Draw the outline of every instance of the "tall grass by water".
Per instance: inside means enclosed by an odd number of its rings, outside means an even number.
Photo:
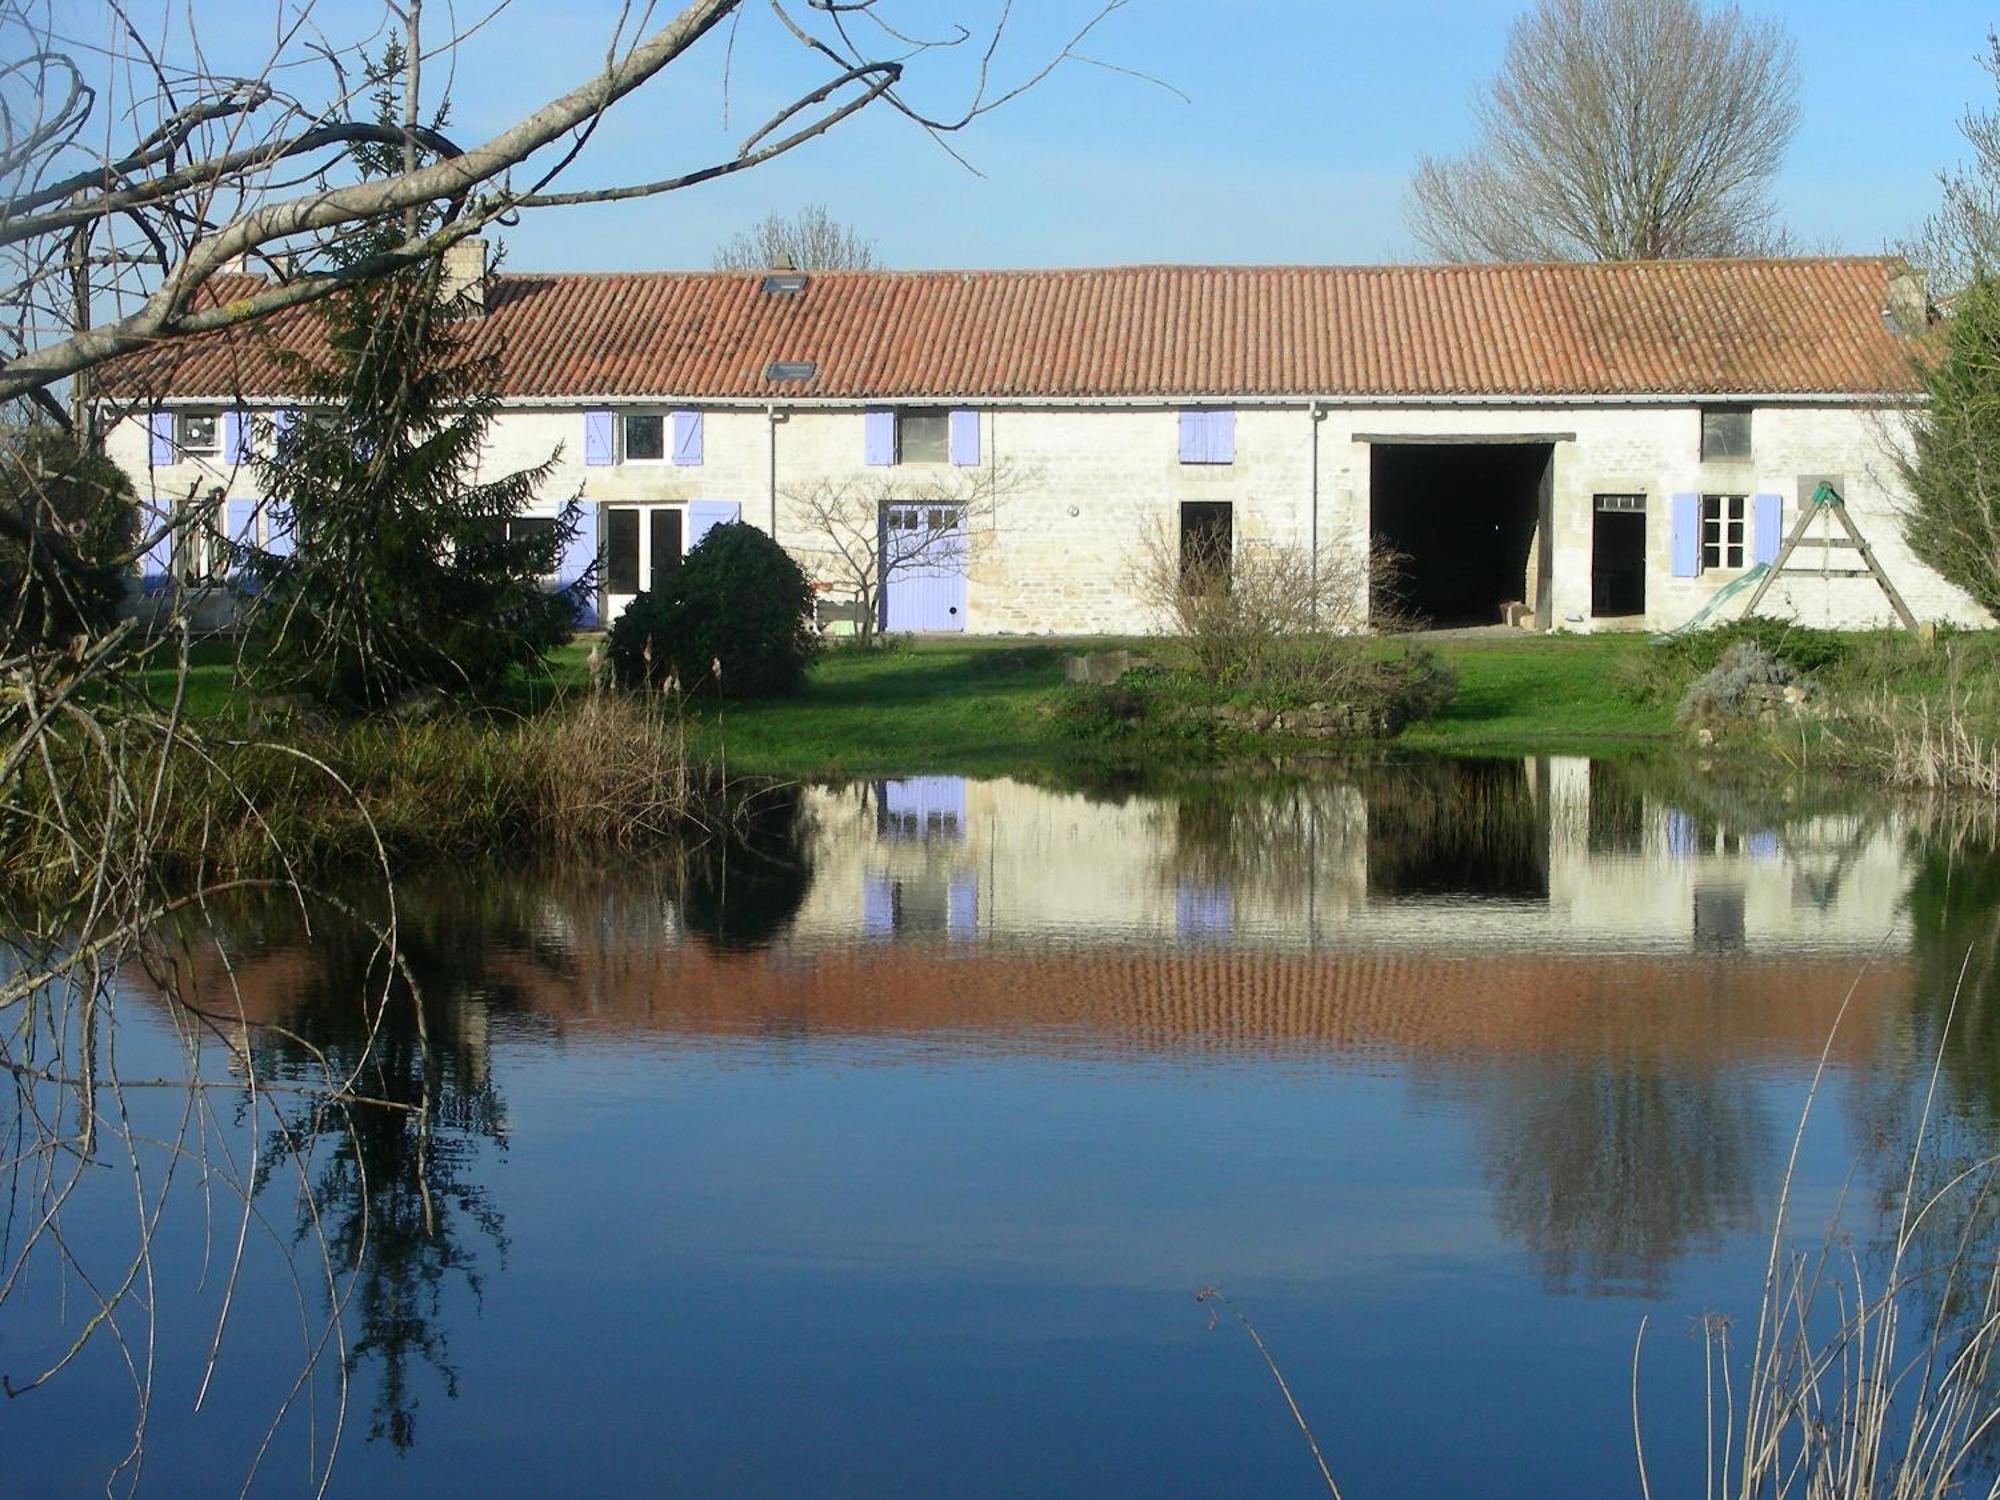
[[[294,722],[257,734],[230,722],[131,725],[111,732],[151,746],[126,755],[90,736],[57,739],[41,762],[24,768],[16,795],[4,810],[0,887],[46,893],[79,873],[76,852],[142,803],[148,819],[145,855],[161,870],[228,878],[446,859],[509,851],[567,854],[634,849],[684,833],[704,816],[706,782],[692,771],[680,717],[657,700],[607,694],[570,698],[523,717],[449,712],[422,721]]]

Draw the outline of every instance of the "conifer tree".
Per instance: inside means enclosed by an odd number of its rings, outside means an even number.
[[[2000,285],[1981,270],[1955,300],[1943,327],[1941,345],[1919,366],[1926,399],[1911,420],[1912,445],[1901,467],[1911,498],[1901,519],[1903,536],[1915,555],[1990,611],[2000,615]]]
[[[493,479],[479,473],[483,437],[497,409],[498,356],[474,350],[468,309],[446,296],[439,259],[385,279],[362,282],[316,305],[320,336],[314,352],[274,349],[300,399],[295,418],[275,424],[261,469],[268,515],[289,533],[289,547],[252,550],[248,565],[257,585],[249,626],[256,672],[276,685],[309,691],[334,707],[367,712],[422,690],[481,696],[568,638],[588,575],[557,591],[548,586],[581,522],[581,507],[572,499],[552,523],[523,519],[558,457]],[[377,113],[384,124],[396,122],[403,52],[392,42],[375,71]],[[363,259],[409,230],[399,222],[353,238],[336,251],[342,263]],[[369,144],[354,150],[362,176],[383,176],[400,163],[401,147]]]

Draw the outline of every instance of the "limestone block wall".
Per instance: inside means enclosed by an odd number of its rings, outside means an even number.
[[[1702,462],[1700,405],[1690,402],[1355,406],[1291,402],[1237,406],[1233,462],[1187,465],[1179,461],[1177,405],[987,406],[979,409],[980,465],[976,472],[947,465],[870,466],[865,463],[861,406],[704,407],[703,464],[585,464],[583,403],[508,405],[492,426],[481,467],[498,474],[556,458],[540,507],[546,513],[573,496],[590,505],[736,501],[746,522],[773,530],[811,573],[837,583],[798,500],[816,484],[846,484],[884,499],[998,488],[992,515],[976,525],[970,549],[966,628],[974,633],[1129,634],[1160,628],[1132,586],[1149,529],[1176,538],[1182,501],[1225,501],[1232,505],[1236,546],[1319,544],[1359,555],[1369,531],[1371,439],[1561,435],[1553,450],[1551,551],[1549,618],[1555,628],[1590,631],[1594,496],[1630,492],[1646,496],[1646,612],[1624,626],[1674,628],[1693,616],[1734,573],[1672,576],[1669,502],[1674,493],[1780,494],[1786,531],[1817,477],[1833,476],[1884,564],[1919,618],[1990,624],[1974,603],[1912,558],[1900,535],[1895,419],[1850,404],[1783,403],[1755,408],[1750,462]],[[217,488],[234,497],[256,494],[255,472],[210,460],[151,468],[143,419],[116,425],[108,446],[145,494],[171,501]],[[1870,580],[1781,580],[1765,609],[1812,625],[1886,624],[1890,609]],[[613,409],[667,411],[684,402]]]

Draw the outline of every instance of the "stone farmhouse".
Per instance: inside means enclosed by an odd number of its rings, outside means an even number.
[[[837,597],[839,588],[800,496],[841,485],[880,508],[882,529],[938,525],[958,539],[888,581],[878,605],[885,628],[994,633],[1143,633],[1160,628],[1133,579],[1148,534],[1184,548],[1314,547],[1358,555],[1374,540],[1400,555],[1403,604],[1440,626],[1516,619],[1544,629],[1677,628],[1755,565],[1771,561],[1821,481],[1831,482],[1919,619],[1991,624],[1976,605],[1913,558],[1899,533],[1898,416],[1912,398],[1911,354],[1933,320],[1920,277],[1890,258],[1384,267],[1142,267],[1015,271],[491,274],[477,242],[457,248],[451,268],[477,349],[498,352],[502,403],[484,460],[500,473],[561,455],[538,508],[545,517],[580,496],[587,516],[560,583],[598,565],[588,624],[605,623],[725,519],[767,528]],[[210,504],[213,529],[146,560],[145,588],[226,588],[230,538],[284,549],[286,519],[261,504],[252,458],[290,409],[272,342],[303,346],[315,326],[309,313],[127,362],[108,448],[152,505]],[[1891,624],[1886,596],[1846,552],[1802,547],[1762,607],[1815,625]]]

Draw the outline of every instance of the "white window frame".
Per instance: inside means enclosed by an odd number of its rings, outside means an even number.
[[[192,457],[213,457],[222,453],[224,418],[219,410],[179,410],[174,415],[174,438],[176,449],[180,455]],[[198,445],[189,438],[189,423],[204,419],[211,423],[212,440],[205,446]]]
[[[951,410],[945,407],[918,405],[895,407],[895,465],[925,468],[948,467],[951,461]],[[906,457],[906,436],[911,416],[934,417],[941,419],[943,426],[943,442],[939,457],[915,459]]]
[[[618,413],[616,437],[619,463],[643,466],[672,466],[674,439],[672,413],[664,408],[641,407],[621,409]],[[627,422],[635,417],[656,419],[660,425],[660,453],[658,457],[630,457],[627,439]]]
[[[1747,567],[1750,550],[1750,514],[1749,497],[1743,494],[1703,493],[1700,497],[1700,536],[1699,563],[1702,574],[1714,572],[1741,572]],[[1715,551],[1717,561],[1710,562],[1711,546]],[[1715,515],[1711,518],[1711,506],[1715,507]]]

